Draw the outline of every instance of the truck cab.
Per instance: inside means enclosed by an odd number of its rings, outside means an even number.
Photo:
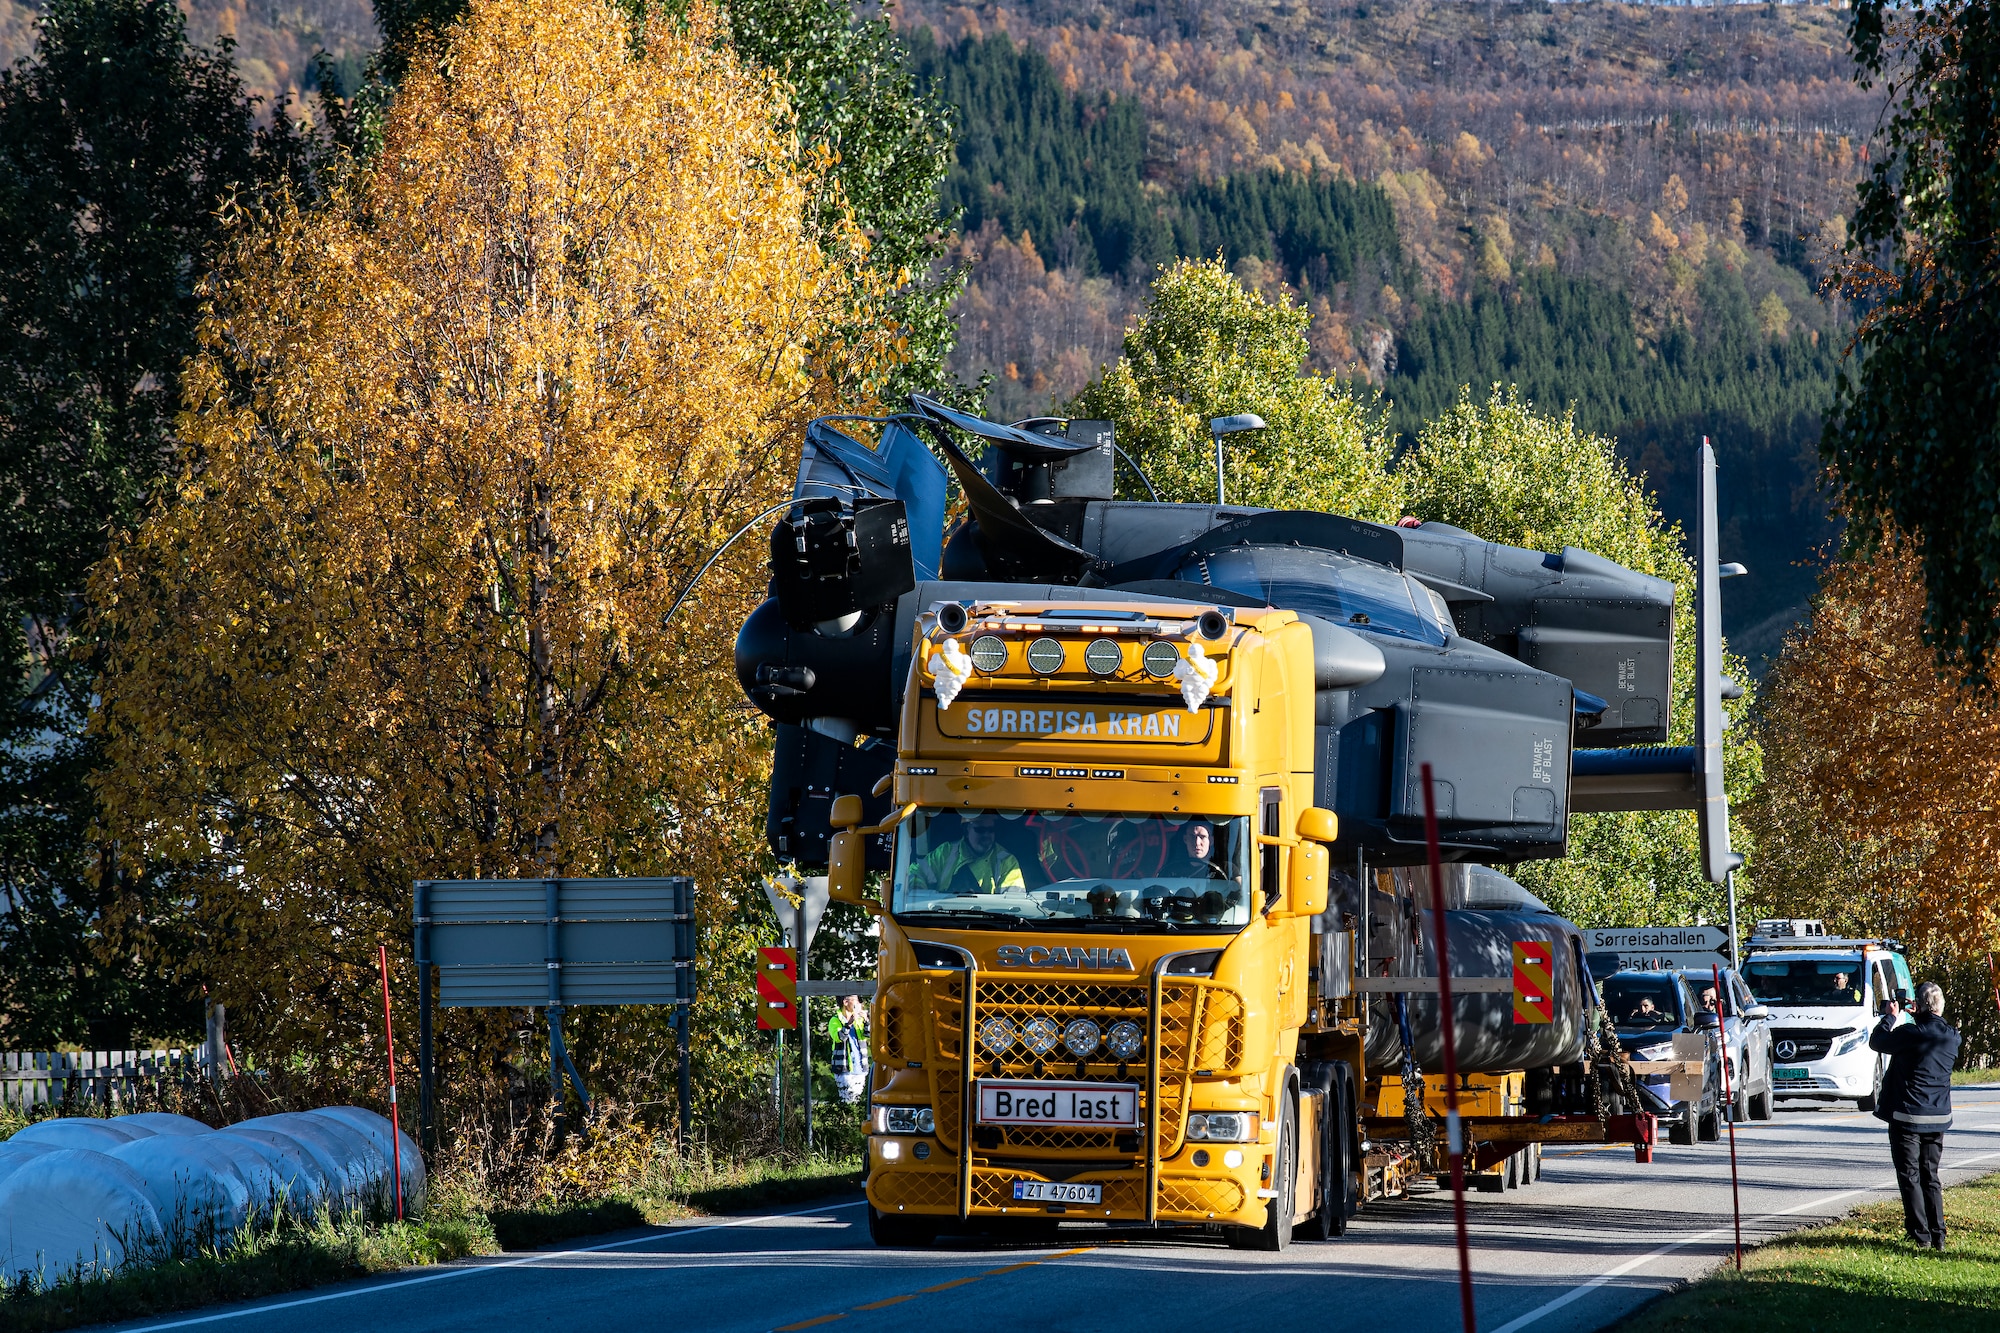
[[[1899,941],[1884,939],[1846,939],[1809,929],[1818,922],[1762,921],[1745,950],[1743,974],[1755,997],[1770,1010],[1774,1089],[1779,1099],[1853,1100],[1861,1111],[1875,1110],[1885,1065],[1867,1042],[1881,1005],[1894,998],[1908,1010],[1915,988]]]
[[[920,622],[887,824],[837,835],[829,866],[836,895],[856,899],[865,838],[894,840],[884,898],[863,901],[882,918],[878,1064],[867,1189],[873,1232],[884,1243],[924,1244],[946,1220],[1069,1217],[1119,1222],[1223,1224],[1243,1244],[1279,1243],[1319,1202],[1327,1089],[1297,1058],[1301,1029],[1317,1018],[1309,999],[1314,917],[1326,908],[1327,852],[1338,822],[1313,806],[1309,713],[1286,704],[1313,680],[1312,637],[1293,613],[1134,602],[1091,607],[1083,617],[1036,604],[939,608]]]

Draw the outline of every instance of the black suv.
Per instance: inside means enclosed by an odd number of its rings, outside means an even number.
[[[1637,1061],[1673,1061],[1676,1034],[1700,1034],[1705,1052],[1705,1075],[1700,1095],[1695,1100],[1673,1100],[1670,1076],[1663,1074],[1635,1075],[1642,1106],[1668,1125],[1670,1143],[1682,1144],[1719,1139],[1721,1130],[1721,1072],[1715,1030],[1715,1015],[1703,1012],[1688,983],[1675,971],[1624,971],[1607,978],[1602,985],[1602,997],[1628,1058]]]

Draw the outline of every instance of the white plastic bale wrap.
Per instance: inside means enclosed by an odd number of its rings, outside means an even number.
[[[85,1117],[69,1117],[38,1121],[16,1132],[9,1141],[42,1143],[54,1147],[106,1152],[120,1145],[137,1139],[154,1137],[155,1130],[141,1125],[125,1126],[114,1120]]]
[[[309,1150],[328,1178],[328,1205],[339,1214],[368,1209],[375,1200],[384,1166],[377,1170],[377,1152],[364,1136],[340,1123],[304,1113],[283,1113],[241,1122],[241,1128],[254,1128],[282,1134]]]
[[[20,1141],[16,1138],[0,1142],[0,1182],[34,1158],[58,1150],[52,1145],[41,1143]]]
[[[130,1261],[144,1261],[156,1254],[164,1231],[146,1182],[126,1165],[106,1155],[85,1149],[60,1148],[33,1157],[0,1182],[0,1269],[16,1280],[24,1274],[39,1282],[50,1282],[80,1271],[85,1277],[104,1274]]]
[[[408,1213],[420,1210],[427,1195],[427,1172],[420,1150],[410,1136],[394,1127],[387,1117],[361,1107],[341,1106],[318,1109],[306,1114],[334,1120],[366,1136],[383,1162],[384,1170],[381,1187],[377,1192],[382,1207],[392,1207],[394,1198],[395,1142],[399,1142],[404,1212]]]
[[[122,1144],[108,1153],[143,1179],[153,1199],[169,1245],[219,1243],[234,1235],[247,1222],[252,1204],[251,1185],[238,1166],[232,1146],[249,1156],[241,1140],[220,1140],[213,1132],[199,1136],[159,1135]]]
[[[151,1113],[108,1119],[77,1117],[38,1121],[0,1144],[0,1271],[50,1282],[80,1271],[86,1276],[107,1272],[127,1262],[227,1238],[255,1218],[285,1211],[299,1217],[390,1211],[395,1206],[393,1153],[401,1146],[405,1212],[422,1207],[427,1177],[420,1151],[407,1135],[396,1138],[388,1119],[359,1107],[338,1107],[261,1117],[217,1131],[187,1117]]]
[[[193,1136],[214,1133],[212,1127],[192,1117],[163,1112],[146,1112],[118,1116],[110,1122],[113,1126],[130,1130],[145,1129],[156,1135]]]
[[[312,1219],[334,1210],[336,1205],[329,1201],[332,1190],[326,1171],[304,1144],[276,1131],[236,1125],[217,1132],[217,1137],[233,1140],[262,1160],[263,1172],[252,1184],[252,1206],[262,1215],[274,1215],[281,1210],[301,1219]]]

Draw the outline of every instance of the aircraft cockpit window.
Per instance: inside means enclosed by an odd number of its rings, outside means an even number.
[[[1421,606],[1412,590],[1413,582],[1396,570],[1322,549],[1248,545],[1227,548],[1188,560],[1176,577],[1260,598],[1277,607],[1312,614],[1359,631],[1390,635],[1439,646],[1446,642],[1449,614],[1440,617],[1428,588]]]

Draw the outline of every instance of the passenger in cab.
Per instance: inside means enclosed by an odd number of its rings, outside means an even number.
[[[998,816],[986,811],[965,822],[961,839],[936,848],[911,867],[912,883],[935,894],[953,896],[1025,893],[1026,886],[1019,860],[998,843]]]

